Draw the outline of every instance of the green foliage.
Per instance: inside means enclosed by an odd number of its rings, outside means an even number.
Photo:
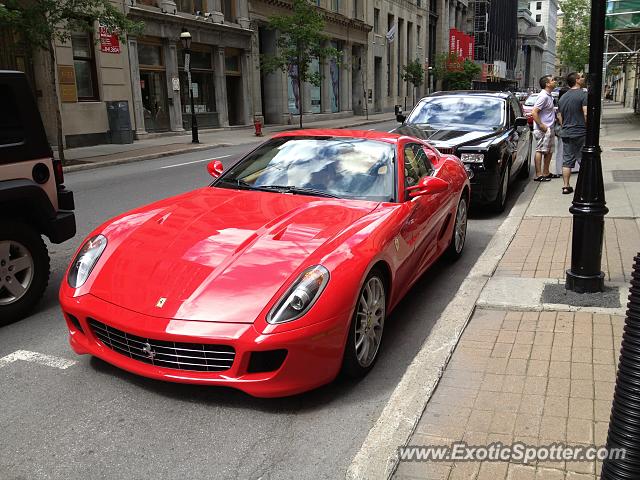
[[[303,103],[302,99],[303,95],[302,83],[307,82],[315,86],[319,86],[322,78],[320,73],[311,71],[310,67],[313,60],[318,59],[323,62],[333,58],[338,62],[340,52],[332,47],[327,47],[328,37],[322,33],[325,27],[324,19],[318,8],[308,0],[293,0],[291,13],[270,17],[267,27],[278,32],[277,43],[278,53],[274,55],[261,55],[261,66],[266,73],[271,73],[278,70],[292,74],[297,81],[300,94],[301,110]],[[300,115],[300,127],[302,127],[302,115]]]
[[[424,76],[424,68],[417,58],[416,60],[413,61],[402,67],[403,71],[401,78],[405,81],[410,82],[414,87],[418,87],[423,84]]]
[[[443,81],[443,90],[464,90],[472,88],[472,81],[481,71],[480,66],[467,59],[461,62],[459,58],[454,54],[443,53],[436,56],[436,65],[434,69],[435,78]]]
[[[558,46],[558,53],[561,62],[567,69],[580,72],[584,70],[584,66],[589,63],[590,9],[590,4],[589,0],[561,0],[560,7],[564,15],[564,21],[559,32],[561,36]]]
[[[54,41],[65,42],[69,40],[72,32],[80,30],[95,32],[95,21],[106,27],[108,32],[123,36],[126,32],[137,33],[142,32],[143,24],[130,20],[108,0],[4,0],[0,5],[0,26],[19,32],[26,43],[31,47],[36,47],[47,49]]]

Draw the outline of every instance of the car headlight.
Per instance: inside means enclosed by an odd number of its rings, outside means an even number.
[[[75,258],[72,264],[67,277],[68,284],[73,288],[78,288],[85,283],[94,267],[107,245],[107,238],[100,234],[89,239],[83,246]]]
[[[483,163],[484,161],[484,154],[478,153],[462,153],[460,158],[462,162],[475,163]]]
[[[285,293],[280,300],[269,313],[267,317],[267,322],[271,324],[279,324],[289,322],[297,319],[304,315],[313,305],[319,297],[329,280],[329,271],[324,267],[320,265],[316,265],[305,270]]]

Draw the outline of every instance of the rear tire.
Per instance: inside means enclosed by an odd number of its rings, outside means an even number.
[[[50,270],[50,261],[46,246],[40,234],[29,225],[18,221],[0,219],[0,325],[7,324],[22,318],[36,305],[43,295],[49,280]]]
[[[454,226],[451,238],[451,241],[445,253],[446,257],[451,261],[457,261],[462,255],[466,239],[468,216],[468,200],[465,193],[463,194],[459,201],[454,222]]]
[[[352,378],[364,377],[373,367],[377,360],[383,334],[384,324],[386,317],[386,287],[383,274],[378,268],[374,268],[367,276],[357,297],[354,314],[350,324],[349,331],[342,364],[341,373],[347,377]]]

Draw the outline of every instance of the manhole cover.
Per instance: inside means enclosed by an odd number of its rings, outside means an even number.
[[[622,152],[640,152],[640,147],[619,147],[618,148],[614,148],[610,149],[613,151]]]
[[[640,170],[612,170],[612,174],[614,182],[640,182]]]

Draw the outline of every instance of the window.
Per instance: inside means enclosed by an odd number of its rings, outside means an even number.
[[[416,42],[418,47],[421,47],[421,26],[419,25],[417,25],[417,42]]]
[[[98,101],[99,99],[96,77],[96,73],[94,47],[92,36],[89,32],[75,32],[71,37],[78,101]]]
[[[331,3],[331,7],[333,11],[338,12],[339,10],[340,5],[339,4],[339,0],[332,0]]]
[[[181,12],[194,14],[197,12],[203,12],[207,11],[207,0],[176,0],[177,10]]]
[[[422,145],[413,143],[409,143],[404,148],[405,187],[409,187],[417,184],[422,177],[429,175],[430,170],[426,166],[431,164],[429,161]]]
[[[236,17],[235,6],[235,1],[231,0],[222,0],[222,5],[224,17],[224,21],[235,22]]]
[[[379,20],[380,10],[376,8],[374,8],[374,33],[379,34]]]
[[[542,6],[542,2],[540,1],[539,0],[536,4],[536,10],[541,10]]]
[[[14,145],[23,142],[25,138],[24,127],[21,116],[17,113],[20,111],[16,101],[15,93],[10,85],[0,85],[0,103],[5,111],[13,113],[8,115],[0,115],[0,146]]]
[[[358,17],[359,19],[359,0],[353,0],[353,10],[352,17],[357,19]]]
[[[536,16],[536,22],[539,23],[541,22],[541,16],[542,15],[538,14]]]

